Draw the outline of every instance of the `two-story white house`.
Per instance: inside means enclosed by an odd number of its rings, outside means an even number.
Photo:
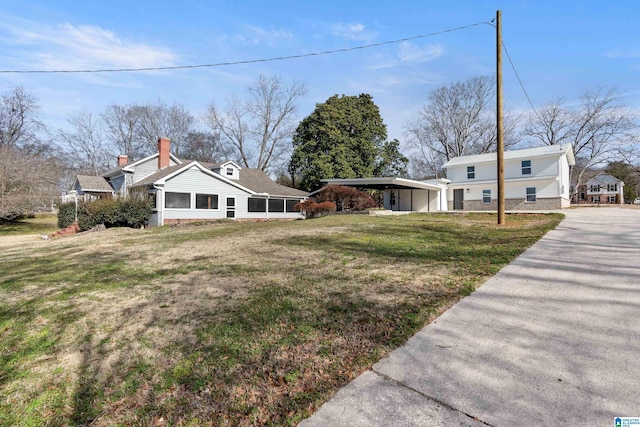
[[[541,210],[570,207],[570,167],[576,164],[571,144],[522,149],[504,152],[504,181],[505,209],[510,210]],[[447,179],[451,181],[448,185],[447,196],[449,210],[465,210],[470,211],[497,210],[497,153],[483,154],[457,157],[450,160],[441,167],[446,170]]]

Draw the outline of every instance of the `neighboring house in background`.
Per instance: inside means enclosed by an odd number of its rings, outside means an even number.
[[[99,176],[78,175],[74,187],[79,198],[84,199],[119,196],[150,197],[156,206],[150,222],[150,226],[159,226],[171,223],[210,220],[226,218],[242,220],[292,219],[304,218],[302,214],[294,210],[293,206],[306,198],[307,193],[299,190],[276,184],[261,170],[241,167],[232,161],[214,164],[182,160],[170,153],[170,141],[166,138],[160,138],[158,142],[158,153],[128,165],[126,156],[118,156],[118,168]]]
[[[572,199],[572,203],[577,204],[624,204],[624,198],[623,194],[624,186],[624,182],[604,172],[600,172],[587,181],[585,184],[578,185],[573,194]]]
[[[522,149],[504,152],[504,189],[506,210],[540,210],[565,208],[570,206],[570,183],[569,178],[570,166],[576,164],[571,144]],[[447,198],[450,210],[463,210],[470,211],[497,210],[497,153],[483,154],[457,157],[450,160],[442,166],[447,171],[447,178],[451,181],[448,186],[448,194]]]

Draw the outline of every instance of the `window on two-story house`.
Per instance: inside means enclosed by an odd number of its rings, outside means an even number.
[[[595,203],[600,203],[600,196],[593,196],[592,198],[592,202]]]
[[[521,162],[522,174],[525,175],[530,175],[531,173],[531,160],[524,160]]]
[[[234,168],[230,167],[227,167],[226,170],[226,175],[229,176],[233,176],[234,174]]]
[[[612,192],[618,191],[617,190],[617,184],[613,183],[615,184],[608,184],[607,187],[607,191]]]
[[[526,190],[526,202],[536,202],[536,188],[534,187],[527,187]]]
[[[616,203],[616,196],[609,196],[608,198],[608,202],[611,203]]]
[[[483,203],[490,203],[491,201],[491,191],[490,189],[488,190],[483,190]]]
[[[468,166],[467,169],[467,178],[470,179],[475,179],[475,166]]]
[[[600,192],[600,188],[601,189],[600,185],[590,185],[589,191],[592,192]]]

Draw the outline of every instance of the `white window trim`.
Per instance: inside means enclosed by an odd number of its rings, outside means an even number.
[[[194,209],[192,210],[201,211],[221,211],[220,207],[221,203],[220,204],[221,197],[219,194],[203,193],[193,193],[193,198],[194,204],[193,202]],[[214,195],[218,197],[218,207],[214,209],[204,208],[197,208],[197,196],[198,194],[210,196],[214,196]]]
[[[165,192],[163,199],[163,210],[169,210],[188,211],[195,210],[191,207],[195,205],[195,197],[194,193],[189,193],[177,191],[165,191],[164,194]],[[167,198],[166,197],[168,193],[185,194],[189,194],[190,196],[190,204],[189,208],[178,208],[166,207],[166,202]]]

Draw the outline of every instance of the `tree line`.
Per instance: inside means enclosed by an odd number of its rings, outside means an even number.
[[[496,148],[495,103],[495,81],[492,77],[480,76],[440,86],[426,94],[425,104],[407,124],[404,148],[398,139],[388,140],[386,126],[371,95],[335,95],[317,105],[311,114],[299,121],[298,104],[307,92],[306,84],[297,81],[283,82],[279,76],[260,76],[247,90],[243,97],[233,96],[221,104],[211,103],[202,115],[196,116],[181,104],[160,101],[144,104],[110,105],[100,114],[80,110],[70,115],[64,129],[50,129],[40,120],[41,112],[37,99],[19,86],[3,94],[0,106],[0,218],[7,220],[37,206],[48,205],[61,189],[68,189],[76,173],[99,174],[114,167],[115,156],[123,154],[133,161],[155,153],[158,136],[171,138],[173,154],[185,159],[212,162],[231,159],[245,167],[258,168],[278,177],[279,182],[309,191],[319,189],[322,179],[391,176],[421,179],[442,176],[441,164],[456,156],[494,152]],[[586,91],[577,105],[570,105],[562,99],[556,99],[528,114],[505,113],[505,148],[572,143],[577,162],[572,178],[578,182],[589,168],[609,164],[620,173],[622,166],[628,179],[640,176],[640,144],[637,115],[623,104],[615,89],[600,88]]]

